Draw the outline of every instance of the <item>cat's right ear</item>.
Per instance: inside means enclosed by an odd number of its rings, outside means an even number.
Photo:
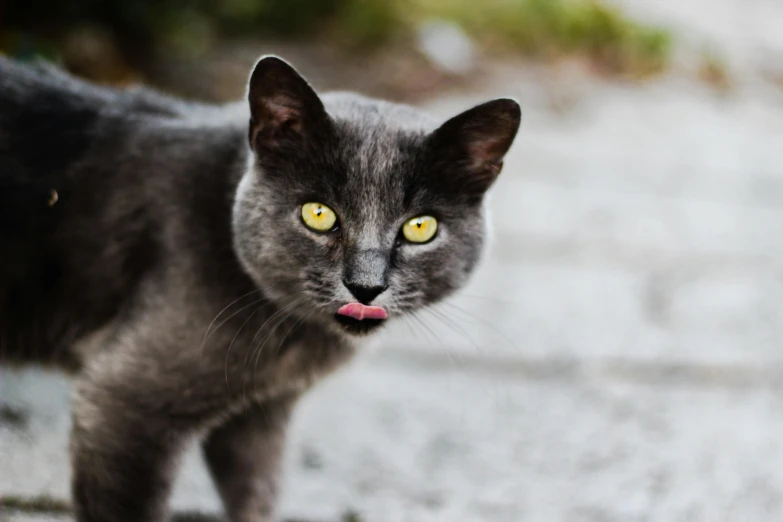
[[[449,173],[448,182],[459,188],[466,194],[480,198],[494,182],[502,168],[504,158],[515,138],[521,121],[521,108],[515,100],[507,98],[500,98],[476,106],[448,120],[430,136],[431,147],[440,162],[446,162],[442,170]]]
[[[265,56],[258,61],[249,79],[248,98],[250,108],[249,143],[255,152],[275,150],[284,145],[296,145],[322,131],[328,123],[328,116],[320,99],[304,78],[290,65],[282,59],[272,56]]]

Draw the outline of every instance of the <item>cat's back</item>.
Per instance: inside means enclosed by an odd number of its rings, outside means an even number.
[[[121,313],[139,281],[157,265],[161,250],[151,202],[145,196],[144,176],[156,174],[144,165],[130,166],[127,151],[143,138],[153,144],[156,137],[143,136],[174,122],[186,119],[192,105],[143,89],[115,89],[88,84],[45,64],[25,65],[0,57],[0,360],[54,360],[67,357],[67,349],[76,339],[99,328]]]

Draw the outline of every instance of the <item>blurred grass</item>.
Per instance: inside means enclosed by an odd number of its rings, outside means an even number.
[[[636,75],[648,75],[664,70],[671,54],[672,36],[667,30],[642,24],[629,19],[615,6],[596,0],[485,0],[479,3],[468,0],[424,0],[421,7],[427,15],[455,21],[485,45],[509,51],[518,50],[529,56],[549,60],[565,56],[580,56],[588,59],[606,72]]]
[[[133,69],[142,69],[157,56],[199,56],[220,41],[248,38],[315,39],[359,53],[367,53],[392,41],[411,45],[418,24],[427,19],[451,21],[459,25],[484,47],[495,52],[518,53],[544,61],[566,56],[584,57],[606,73],[642,76],[665,70],[672,45],[671,35],[666,30],[632,21],[618,9],[602,0],[367,0],[138,0],[119,2],[111,0],[72,0],[48,3],[44,9],[34,1],[12,0],[5,7],[0,28],[0,51],[25,58],[37,54],[63,59],[73,69],[88,76],[103,75],[115,81],[132,76]],[[104,71],[91,74],[91,69]]]

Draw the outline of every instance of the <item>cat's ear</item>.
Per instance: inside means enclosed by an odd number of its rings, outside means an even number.
[[[248,98],[251,116],[249,130],[250,145],[255,151],[275,149],[281,145],[295,143],[313,136],[323,129],[327,123],[328,118],[321,100],[307,82],[291,65],[279,58],[272,56],[265,56],[258,61],[250,77],[248,91]]]
[[[487,102],[472,108],[450,119],[434,132],[430,137],[433,152],[439,156],[439,163],[446,162],[444,169],[453,173],[464,190],[471,191],[480,196],[492,185],[502,168],[504,158],[516,135],[521,121],[521,108],[515,100],[503,98]]]

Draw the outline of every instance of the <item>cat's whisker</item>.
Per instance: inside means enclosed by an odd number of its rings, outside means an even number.
[[[251,384],[255,389],[255,383],[257,376],[257,372],[258,364],[262,354],[264,345],[269,340],[276,329],[295,314],[298,310],[295,308],[280,318],[274,325],[270,327],[269,331],[258,348],[253,350],[255,354],[255,359],[253,365],[253,369],[251,373]],[[282,312],[299,304],[304,298],[298,300],[291,303],[279,311]]]
[[[443,304],[450,307],[468,317],[490,328],[502,337],[508,344],[512,348],[518,352],[520,351],[519,347],[515,344],[507,334],[491,323],[486,320],[459,307],[449,302],[444,302]]]
[[[503,304],[506,304],[518,306],[522,306],[523,303],[487,296],[480,296],[466,293],[462,292],[456,292],[452,299],[458,299],[462,297],[468,298],[470,299],[485,300]]]
[[[259,292],[268,291],[278,286],[283,283],[278,283],[264,288],[258,288],[238,298],[233,301],[219,312],[212,321],[206,330],[204,338],[202,342],[201,351],[203,352],[204,347],[209,336],[214,334],[223,324],[245,309],[256,304],[266,301],[270,301],[272,298],[267,295],[263,296],[262,298],[242,307],[230,316],[221,322],[212,331],[212,327],[220,316],[232,306],[246,297]]]
[[[259,311],[265,306],[262,304],[249,314],[247,318],[243,322],[233,337],[226,352],[225,358],[224,369],[227,390],[230,396],[229,374],[228,370],[229,362],[230,355],[232,347],[237,337],[244,327],[255,315]]]
[[[410,318],[406,315],[402,315],[401,317],[403,320],[403,324],[405,324],[409,331],[412,336],[415,336],[415,333],[412,326],[411,327]]]
[[[253,290],[234,300],[220,311],[211,322],[206,330],[202,344],[202,348],[203,348],[212,327],[220,316],[227,310],[232,306],[240,301],[245,298],[255,293],[261,292],[263,290],[260,288],[256,288],[258,289]]]
[[[411,333],[411,335],[415,337],[418,331],[417,329],[414,329],[414,325],[412,321],[412,319],[410,315],[403,315],[401,317]]]
[[[265,295],[265,296],[250,303],[240,308],[218,324],[208,335],[215,335],[218,330],[227,322],[243,311],[252,306],[260,304],[259,309],[267,304],[272,302],[273,298],[271,296]],[[205,335],[200,351],[202,358],[206,343],[208,338]],[[272,285],[263,289],[259,289],[256,291],[246,294],[246,296],[262,290],[269,290],[279,285]],[[257,313],[258,309],[249,315],[251,316]],[[282,296],[281,298],[288,297],[286,296]],[[233,302],[236,303],[237,299]],[[287,295],[293,295],[292,293]]]
[[[245,358],[244,366],[247,366],[248,361],[252,355],[253,351],[252,348],[258,336],[263,330],[266,325],[292,304],[290,303],[283,307],[276,310],[270,317],[266,318],[262,324],[258,327],[249,345],[251,348]],[[284,297],[291,297],[303,294],[306,291],[298,291],[300,292],[295,292]],[[297,302],[302,298],[298,298],[293,302]]]
[[[267,296],[255,301],[237,311],[219,325],[220,326],[242,311],[256,304],[260,304],[257,308],[250,312],[237,331],[230,342],[225,358],[225,367],[226,375],[228,372],[227,368],[228,366],[228,362],[231,349],[238,335],[244,327],[254,316],[257,313],[273,300],[271,297]],[[279,298],[283,298],[298,294],[299,292],[285,295]],[[212,333],[216,333],[217,328]],[[203,346],[202,348],[202,354],[203,352]]]
[[[411,317],[423,327],[427,331],[434,337],[438,345],[445,346],[445,344],[438,334],[418,316],[412,313]]]
[[[280,286],[285,283],[281,280],[280,282],[262,287],[257,288],[245,294],[234,300],[226,306],[217,314],[208,327],[205,334],[205,340],[209,334],[212,327],[222,314],[226,312],[230,307],[249,296],[256,293],[263,292],[267,292]],[[267,294],[264,298],[270,298]]]
[[[250,343],[248,353],[245,358],[244,364],[244,368],[248,367],[248,362],[255,357],[254,368],[252,375],[252,385],[255,386],[255,373],[259,359],[260,353],[256,354],[257,350],[253,346],[258,335],[271,321],[302,301],[305,297],[300,297],[291,302],[279,309],[262,323],[262,325],[257,330]],[[246,396],[246,381],[243,377],[243,396]],[[280,323],[277,323],[276,327],[271,329],[269,333],[271,334]],[[304,293],[304,291],[300,291],[293,295],[298,295]]]
[[[248,304],[243,306],[239,309],[233,313],[224,320],[219,323],[211,333],[213,336],[224,324],[243,311],[252,306],[263,303],[266,301],[270,301],[268,297],[264,297]],[[205,337],[204,343],[202,346],[202,352],[207,339],[206,337]]]
[[[431,328],[428,327],[416,314],[410,314],[406,317],[409,317],[416,321],[424,330],[425,332],[429,331],[431,334],[435,335]],[[449,351],[447,347],[446,352],[448,358],[455,370],[459,370],[460,369],[458,364],[450,350]],[[436,339],[438,339],[439,345],[443,346],[443,344],[436,334]]]
[[[391,306],[399,312],[405,313],[411,310],[417,298],[422,296],[424,292],[418,291],[408,291],[410,292],[397,294],[393,299]]]
[[[436,309],[429,308],[424,310],[440,321],[448,327],[455,328],[465,337],[466,337],[473,346],[481,355],[485,355],[484,350],[473,338],[468,332],[457,323],[443,313]]]
[[[452,324],[457,327],[464,336],[468,338],[468,339],[476,350],[481,353],[482,356],[486,355],[484,349],[478,345],[472,337],[463,329],[460,326],[450,319],[446,322],[447,317],[441,312],[431,308],[423,310],[430,313],[435,318],[440,320],[448,326],[448,324]],[[451,351],[447,349],[446,353],[455,369],[461,369],[466,372],[470,369],[457,359]],[[486,394],[491,397],[490,391],[482,385]]]
[[[273,326],[270,326],[269,330],[262,340],[259,346],[253,351],[256,355],[256,366],[264,346],[276,329],[288,319],[294,315],[297,311],[296,309],[290,310],[292,308],[299,304],[304,298],[301,298],[280,309],[278,312],[281,316]],[[289,310],[291,311],[284,315],[281,314]]]
[[[288,337],[294,330],[296,328],[301,325],[315,313],[315,310],[311,310],[311,311],[293,323],[293,324],[282,338],[275,350],[273,357],[278,355],[284,343]]]
[[[423,332],[422,336],[430,347],[436,346],[431,342],[428,334],[422,327],[420,323],[416,321],[414,321],[415,317],[413,314],[407,314],[402,316],[407,324],[414,334],[417,332]],[[414,326],[416,327],[416,331],[414,331]]]

